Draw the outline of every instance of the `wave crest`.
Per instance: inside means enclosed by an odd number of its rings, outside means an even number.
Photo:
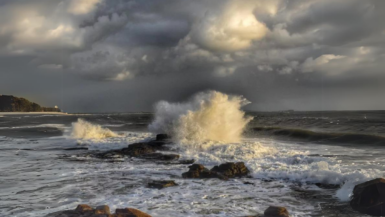
[[[228,143],[239,142],[245,127],[252,119],[252,117],[246,117],[241,107],[249,103],[246,99],[241,96],[234,96],[215,91],[207,91],[195,95],[188,101],[184,103],[171,103],[164,101],[157,103],[155,110],[155,120],[149,126],[149,130],[154,133],[165,133],[171,135],[175,141],[182,143],[201,143],[209,141],[223,142]]]
[[[117,137],[118,135],[110,130],[99,125],[93,124],[82,119],[78,119],[78,121],[73,123],[72,124],[72,128],[71,137],[77,139],[101,139],[113,137]]]

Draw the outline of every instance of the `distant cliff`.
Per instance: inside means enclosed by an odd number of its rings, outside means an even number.
[[[36,103],[28,101],[27,99],[21,98],[16,97],[8,95],[0,95],[0,112],[60,112],[62,111],[58,108],[43,107]]]

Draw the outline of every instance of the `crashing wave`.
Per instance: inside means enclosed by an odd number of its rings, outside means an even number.
[[[75,139],[103,139],[113,137],[117,137],[118,135],[110,130],[99,125],[93,124],[82,119],[78,119],[78,121],[74,123],[72,123],[72,128],[71,137]]]
[[[241,96],[237,96],[229,95],[215,91],[209,91],[196,94],[189,101],[182,103],[171,103],[164,101],[157,103],[155,110],[155,120],[149,126],[149,130],[154,133],[165,133],[171,135],[176,142],[183,144],[201,144],[208,141],[214,141],[224,143],[230,143],[239,142],[246,125],[253,119],[250,117],[246,117],[241,107],[249,103],[246,99]]]

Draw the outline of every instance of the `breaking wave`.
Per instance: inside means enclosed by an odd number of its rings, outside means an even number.
[[[385,137],[380,135],[376,135],[359,133],[349,133],[337,132],[339,133],[331,132],[319,132],[301,129],[297,129],[276,127],[254,127],[252,130],[257,133],[261,133],[269,135],[289,137],[310,142],[318,142],[344,144],[357,144],[359,145],[363,144],[368,145],[385,145]]]
[[[163,101],[157,103],[155,109],[155,120],[149,126],[149,130],[154,133],[165,133],[171,135],[174,140],[183,144],[198,144],[210,141],[229,143],[239,142],[246,125],[253,119],[250,117],[246,117],[241,107],[249,103],[246,99],[241,96],[228,95],[217,91],[208,91],[194,95],[189,101],[182,103],[171,103]]]
[[[72,128],[71,137],[75,139],[102,139],[112,137],[117,137],[118,135],[110,130],[99,125],[93,124],[82,119],[78,119],[78,121],[74,123],[72,123]]]

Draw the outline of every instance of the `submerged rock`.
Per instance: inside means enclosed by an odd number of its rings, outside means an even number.
[[[385,216],[385,179],[381,178],[378,178],[355,186],[353,192],[352,199],[350,202],[351,207],[355,210],[361,213],[370,215],[375,216]]]
[[[264,212],[264,217],[289,217],[289,214],[286,208],[285,207],[281,207],[271,206],[267,208]]]
[[[45,217],[151,217],[150,215],[143,212],[139,210],[131,208],[117,209],[116,208],[115,214],[111,214],[109,206],[105,205],[101,206],[99,206],[95,209],[85,204],[82,204],[77,206],[78,207],[74,210],[67,210],[49,214]]]
[[[153,181],[149,183],[148,182],[148,187],[151,188],[155,188],[160,189],[174,186],[178,186],[178,184],[173,180],[166,180],[162,181]]]

